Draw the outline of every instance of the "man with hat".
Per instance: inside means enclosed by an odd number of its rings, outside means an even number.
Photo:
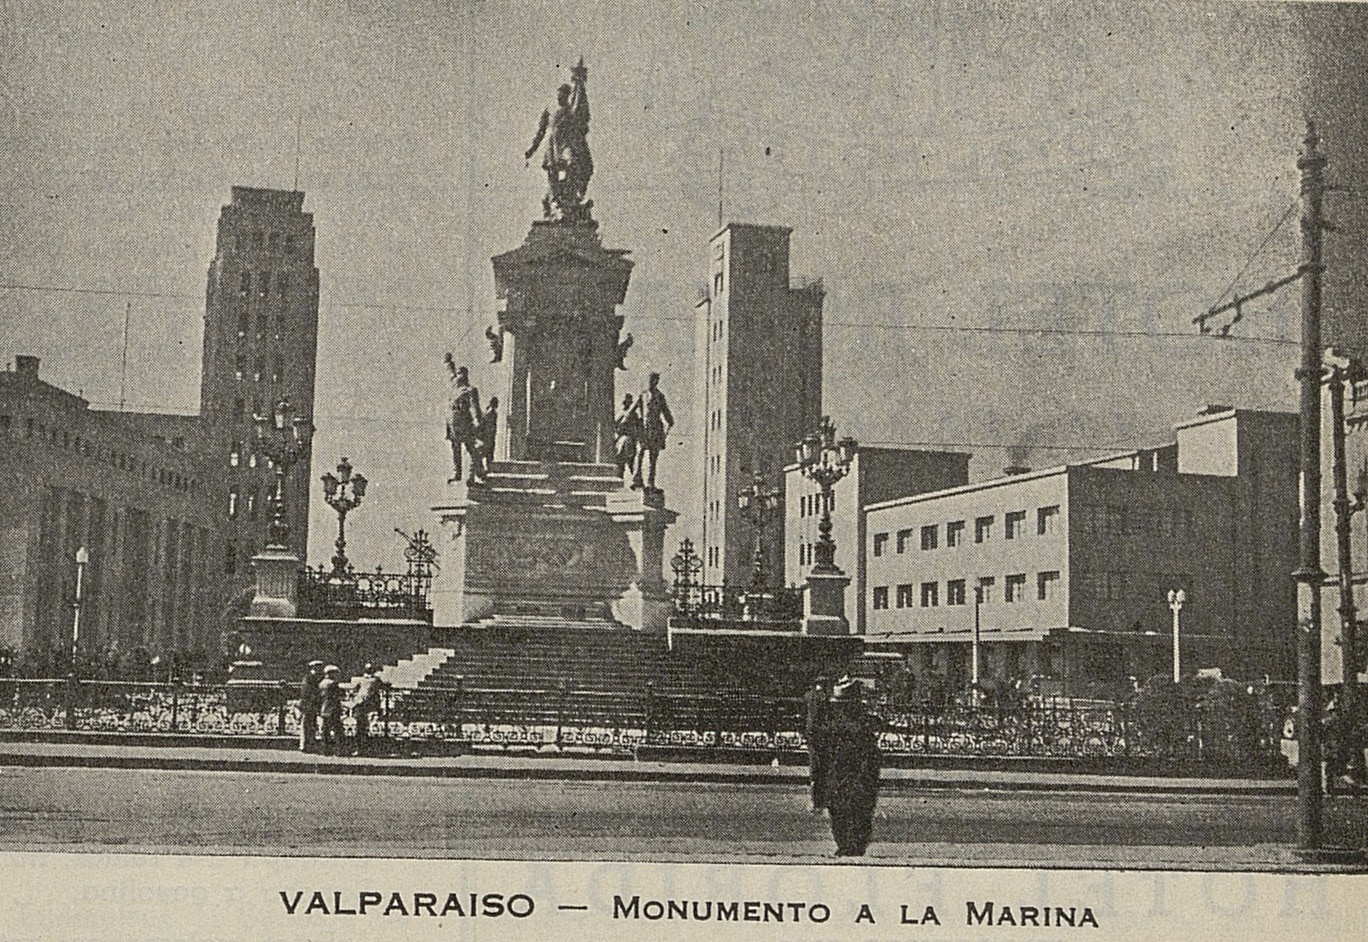
[[[833,836],[837,845],[835,856],[863,856],[870,841],[880,773],[879,731],[883,726],[882,722],[867,710],[863,701],[864,685],[846,674],[833,687],[830,705],[828,759],[825,795]]]
[[[367,755],[370,751],[370,743],[369,728],[372,715],[379,709],[383,682],[379,676],[379,670],[372,664],[367,664],[358,682],[352,697],[351,709],[356,725],[354,756]]]
[[[308,664],[300,686],[300,743],[299,748],[301,752],[310,752],[314,750],[317,738],[321,701],[319,684],[322,679],[324,663],[320,660],[312,660]]]
[[[326,754],[335,755],[340,753],[343,735],[342,716],[342,692],[341,672],[338,666],[329,664],[324,668],[322,681],[319,683],[322,751]]]

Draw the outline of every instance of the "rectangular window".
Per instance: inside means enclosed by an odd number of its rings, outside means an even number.
[[[938,546],[938,533],[939,529],[937,525],[922,526],[920,533],[921,550],[935,550]]]
[[[1039,601],[1049,601],[1057,598],[1060,575],[1059,571],[1042,571],[1037,574],[1037,597]]]
[[[886,532],[875,534],[873,540],[873,556],[880,557],[885,554],[890,535]]]
[[[1105,574],[1103,581],[1103,597],[1109,601],[1120,601],[1126,599],[1127,581],[1126,573],[1120,572],[1110,572]]]
[[[992,600],[992,592],[995,585],[995,577],[991,576],[983,576],[978,579],[976,586],[976,601],[980,604],[989,604]]]
[[[949,580],[946,585],[946,604],[952,606],[961,606],[965,604],[966,594],[966,581],[962,579]]]
[[[1025,601],[1026,574],[1008,574],[1005,579],[1005,601],[1011,603]]]
[[[1047,535],[1055,532],[1060,509],[1058,504],[1046,507],[1039,508],[1037,512],[1037,535]]]
[[[897,608],[903,608],[912,607],[913,603],[913,584],[899,584],[896,588],[895,604]]]
[[[975,543],[982,543],[991,539],[994,516],[984,516],[976,518],[975,523]]]
[[[260,274],[258,284],[258,292],[261,298],[265,298],[269,296],[271,281],[271,272],[265,271]]]
[[[889,591],[887,586],[877,586],[873,588],[873,608],[876,610],[884,610],[889,608]]]
[[[908,544],[911,540],[912,532],[911,528],[902,529],[897,532],[896,547],[896,552],[900,554],[905,552]]]
[[[965,521],[960,520],[948,522],[946,526],[946,543],[947,547],[956,547],[962,545],[964,537],[965,527]]]
[[[240,277],[240,296],[245,298],[249,296],[251,289],[252,277],[250,272],[243,271]]]
[[[938,582],[926,582],[921,584],[920,591],[922,607],[935,607],[939,604],[938,599]]]
[[[1010,540],[1019,538],[1023,534],[1026,517],[1026,510],[1007,512],[1005,516],[1005,538]]]
[[[239,494],[238,489],[234,488],[229,491],[228,510],[228,518],[234,519],[238,516]]]

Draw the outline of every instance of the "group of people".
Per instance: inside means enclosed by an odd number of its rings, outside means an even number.
[[[343,722],[344,709],[349,709],[355,721],[355,740],[351,755],[366,755],[370,753],[370,720],[381,708],[383,682],[375,665],[367,663],[360,678],[353,684],[344,681],[339,666],[312,659],[307,666],[300,688],[300,751],[336,755],[343,754],[345,746]]]
[[[615,421],[616,449],[616,461],[620,474],[632,472],[632,489],[656,490],[656,469],[660,451],[664,449],[669,431],[673,426],[674,420],[664,393],[659,388],[660,375],[654,371],[649,374],[647,388],[639,396],[625,395],[621,410]]]
[[[490,397],[487,408],[481,409],[478,390],[469,383],[468,368],[454,365],[452,354],[448,352],[444,359],[453,383],[452,398],[446,428],[446,438],[451,443],[453,474],[448,483],[460,482],[462,475],[462,450],[468,455],[470,463],[468,483],[482,481],[488,476],[494,455],[498,425],[499,398]]]
[[[885,724],[867,708],[864,701],[865,685],[845,673],[830,687],[826,678],[819,678],[805,695],[806,715],[805,733],[808,753],[811,809],[814,813],[827,812],[836,846],[835,856],[863,856],[870,842],[881,768],[878,737]]]

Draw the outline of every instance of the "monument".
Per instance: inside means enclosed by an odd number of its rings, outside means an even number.
[[[588,72],[582,61],[571,70],[571,83],[559,87],[556,106],[543,112],[526,159],[542,149],[548,189],[542,202],[543,218],[533,222],[522,246],[494,257],[497,322],[486,329],[492,355],[485,384],[502,404],[503,431],[483,430],[477,395],[466,382],[457,386],[448,432],[456,465],[442,500],[433,507],[441,523],[441,571],[431,590],[435,625],[473,624],[505,616],[534,615],[626,625],[638,629],[664,632],[670,608],[662,571],[665,528],[676,519],[653,480],[634,489],[624,485],[615,411],[615,375],[631,343],[617,309],[624,299],[633,267],[626,249],[604,248],[586,191],[594,168],[587,141],[589,127]],[[497,449],[477,463],[482,470],[463,477],[459,464],[465,445],[497,441]],[[465,372],[448,361],[453,378]],[[473,470],[478,451],[468,451]]]

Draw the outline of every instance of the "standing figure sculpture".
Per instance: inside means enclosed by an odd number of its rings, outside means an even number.
[[[633,489],[641,489],[643,485],[643,468],[649,456],[649,468],[644,483],[646,490],[656,491],[656,472],[659,453],[665,448],[667,436],[674,423],[665,395],[658,387],[660,378],[659,373],[651,372],[648,378],[648,388],[638,396],[634,411],[641,423],[640,436],[640,446],[632,485]]]
[[[636,410],[634,397],[628,394],[623,397],[622,410],[615,420],[615,458],[620,476],[630,470],[636,476],[638,468],[637,456],[642,427],[641,419]]]
[[[462,461],[461,452],[463,447],[469,457],[471,469],[468,481],[473,484],[482,466],[479,455],[478,429],[482,418],[477,389],[470,385],[467,367],[455,367],[452,356],[449,352],[443,357],[453,384],[449,414],[446,427],[446,436],[450,443],[452,452],[453,474],[448,483],[457,483],[462,477]]]
[[[588,72],[582,58],[571,70],[571,84],[559,85],[555,109],[544,109],[537,130],[525,156],[528,161],[544,143],[542,165],[547,175],[549,192],[543,200],[544,213],[547,219],[571,222],[589,221],[593,201],[585,201],[584,196],[593,171],[593,164],[587,140],[590,116],[586,84]]]

